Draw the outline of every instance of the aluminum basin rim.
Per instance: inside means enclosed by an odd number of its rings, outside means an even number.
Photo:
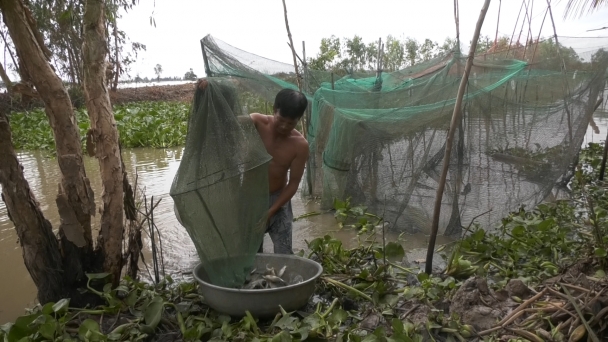
[[[268,293],[279,292],[295,288],[304,286],[312,282],[315,282],[321,275],[323,271],[323,267],[318,263],[309,259],[292,255],[280,255],[283,257],[301,260],[305,262],[310,264],[314,264],[318,269],[316,274],[312,277],[302,282],[281,287],[274,288],[268,289],[237,289],[225,287],[218,286],[205,281],[200,278],[197,273],[198,269],[203,267],[202,263],[199,263],[194,269],[193,275],[195,279],[206,287],[225,292],[238,293]],[[268,255],[277,255],[275,254],[265,254]],[[263,254],[257,254],[260,255],[265,255]]]

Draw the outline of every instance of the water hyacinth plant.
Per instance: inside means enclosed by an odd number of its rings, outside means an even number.
[[[165,148],[183,145],[187,131],[187,122],[190,112],[190,105],[178,102],[137,102],[114,107],[114,114],[119,132],[121,145],[127,148],[146,147]],[[45,113],[43,109],[35,109],[31,111],[10,114],[10,122],[13,135],[13,144],[17,150],[44,150],[52,153],[55,149],[55,144],[52,131]],[[77,121],[83,146],[86,140],[86,135],[90,125],[86,109],[82,108],[75,111]]]

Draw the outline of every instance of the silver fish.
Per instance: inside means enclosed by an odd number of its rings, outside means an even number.
[[[286,285],[286,282],[282,279],[279,277],[272,275],[266,275],[262,278],[270,282],[277,284],[282,284]]]
[[[287,266],[286,265],[282,267],[279,271],[277,275],[280,278],[282,278],[286,269]]]

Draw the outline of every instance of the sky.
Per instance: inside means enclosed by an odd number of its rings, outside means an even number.
[[[163,68],[163,76],[182,76],[191,68],[200,77],[204,76],[204,67],[199,40],[208,34],[243,50],[272,59],[288,63],[292,63],[281,0],[142,0],[139,5],[121,18],[119,25],[132,39],[147,45],[147,51],[141,54],[137,64],[132,69],[132,77],[139,73],[141,77],[154,77],[154,66],[159,63]],[[448,36],[455,37],[454,0],[285,0],[292,39],[300,55],[305,40],[307,57],[316,57],[321,39],[332,35],[351,38],[355,35],[361,36],[365,42],[376,41],[390,34],[399,38],[411,37],[421,41],[428,38],[441,44]],[[586,32],[590,30],[608,26],[608,7],[589,15],[564,20],[563,16],[566,0],[553,0],[552,10],[558,36],[575,36],[608,37],[608,30]],[[481,34],[494,37],[498,28],[498,35],[512,35],[523,2],[519,0],[492,0],[484,22]],[[484,0],[459,0],[461,42],[467,46],[472,37]],[[527,0],[532,12],[530,30],[534,36],[538,35],[547,7],[547,0]],[[588,51],[600,45],[608,46],[608,39],[584,40]],[[553,36],[553,29],[548,15],[542,28],[541,37]],[[517,36],[521,28],[524,8],[515,31]],[[150,25],[150,16],[154,18],[156,26]],[[529,31],[526,23],[524,32]],[[497,18],[500,6],[500,20]]]
[[[130,76],[155,78],[154,66],[159,63],[163,69],[162,77],[183,76],[191,68],[200,77],[204,76],[204,67],[199,40],[209,34],[245,51],[286,63],[292,63],[281,0],[140,0],[139,4],[127,13],[123,13],[118,25],[134,41],[145,44],[148,50],[140,53],[136,64],[131,67]],[[313,57],[317,55],[321,39],[334,35],[340,38],[351,38],[357,34],[367,43],[392,35],[398,38],[412,37],[420,41],[428,38],[441,44],[447,37],[455,37],[454,0],[286,0],[289,24],[294,44],[301,57],[302,41],[306,42],[306,57]],[[563,16],[566,0],[552,0],[552,9],[558,36],[608,37],[608,29],[590,32],[586,31],[608,26],[608,5],[593,14],[564,20]],[[519,34],[525,10],[516,24],[524,0],[492,0],[482,27],[482,36],[494,37],[498,29],[498,36]],[[461,42],[466,50],[471,39],[484,0],[459,0]],[[531,11],[531,26],[524,25],[522,42],[529,30],[536,37],[539,33],[547,7],[547,0],[525,0]],[[595,50],[600,46],[608,46],[608,38],[582,40],[564,39],[561,43],[578,44],[579,51]],[[553,35],[551,21],[548,15],[540,33],[541,38]],[[154,18],[155,26],[150,24],[150,17]]]

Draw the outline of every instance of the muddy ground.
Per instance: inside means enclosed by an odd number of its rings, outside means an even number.
[[[135,88],[122,88],[115,91],[109,91],[110,99],[113,105],[118,105],[132,102],[153,101],[160,101],[191,102],[194,92],[194,82],[185,84],[160,86],[143,86]],[[44,107],[44,103],[38,98],[23,97],[20,95],[11,96],[7,93],[0,93],[0,111],[5,113],[25,111],[35,108],[40,108]],[[78,91],[69,91],[74,108],[84,106],[84,95]]]

